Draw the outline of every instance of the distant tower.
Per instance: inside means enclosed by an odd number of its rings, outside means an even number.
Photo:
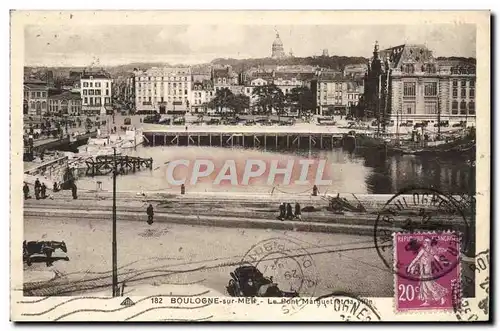
[[[329,56],[328,49],[323,49],[322,54],[322,56],[327,57]]]
[[[273,43],[272,46],[272,56],[270,56],[274,59],[281,59],[285,57],[285,54],[283,44],[279,36],[279,34],[276,30],[276,38]]]

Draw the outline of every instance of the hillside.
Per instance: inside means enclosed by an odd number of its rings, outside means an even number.
[[[325,57],[320,56],[316,57],[292,57],[279,60],[270,58],[250,59],[230,59],[232,58],[225,59],[221,58],[213,60],[210,64],[217,65],[231,65],[236,72],[240,72],[253,67],[257,67],[261,65],[304,65],[319,66],[324,68],[328,68],[336,70],[342,70],[346,65],[355,64],[362,64],[367,63],[368,59],[361,57],[333,56]]]

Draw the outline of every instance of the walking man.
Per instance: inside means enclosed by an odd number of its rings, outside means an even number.
[[[30,198],[29,193],[29,187],[27,183],[25,181],[23,188],[24,198],[25,200]]]
[[[286,219],[292,220],[294,217],[292,207],[290,203],[287,203],[286,208]]]
[[[285,219],[286,213],[286,207],[284,202],[280,204],[279,209],[280,214],[278,218],[283,221]]]
[[[296,201],[295,208],[295,218],[299,219],[300,221],[302,220],[301,217],[301,207],[299,203],[297,202]]]
[[[153,224],[154,209],[153,208],[152,204],[149,204],[149,205],[146,211],[148,216],[148,221],[146,222],[150,225]]]
[[[39,179],[37,178],[35,182],[35,196],[37,200],[39,200],[41,185]]]
[[[41,189],[41,198],[44,199],[47,197],[46,194],[46,190],[47,188],[44,182],[43,184],[42,182],[41,186],[40,191]]]

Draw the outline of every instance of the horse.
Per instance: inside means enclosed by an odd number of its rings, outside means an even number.
[[[23,257],[26,261],[28,266],[32,265],[31,255],[38,254],[42,254],[46,256],[46,262],[47,266],[52,266],[52,259],[51,259],[53,252],[57,249],[61,249],[65,253],[67,253],[67,247],[64,241],[26,241],[26,239],[23,243]]]

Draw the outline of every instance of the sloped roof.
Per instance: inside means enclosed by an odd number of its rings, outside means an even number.
[[[346,80],[343,76],[342,74],[336,73],[322,73],[318,76],[318,80],[323,81],[344,81]]]
[[[69,91],[66,91],[61,93],[49,96],[49,99],[54,100],[80,100],[81,98],[80,94],[78,93],[73,93]]]
[[[417,44],[404,44],[401,45],[382,50],[379,53],[379,57],[381,61],[385,61],[388,57],[392,67],[395,68],[400,67],[403,63],[407,61],[416,62],[428,62],[433,60],[432,51],[428,49],[425,45]]]
[[[37,84],[27,83],[29,84],[24,84],[24,88],[25,87],[29,89],[39,89],[48,90],[48,87],[45,85],[41,84]]]

